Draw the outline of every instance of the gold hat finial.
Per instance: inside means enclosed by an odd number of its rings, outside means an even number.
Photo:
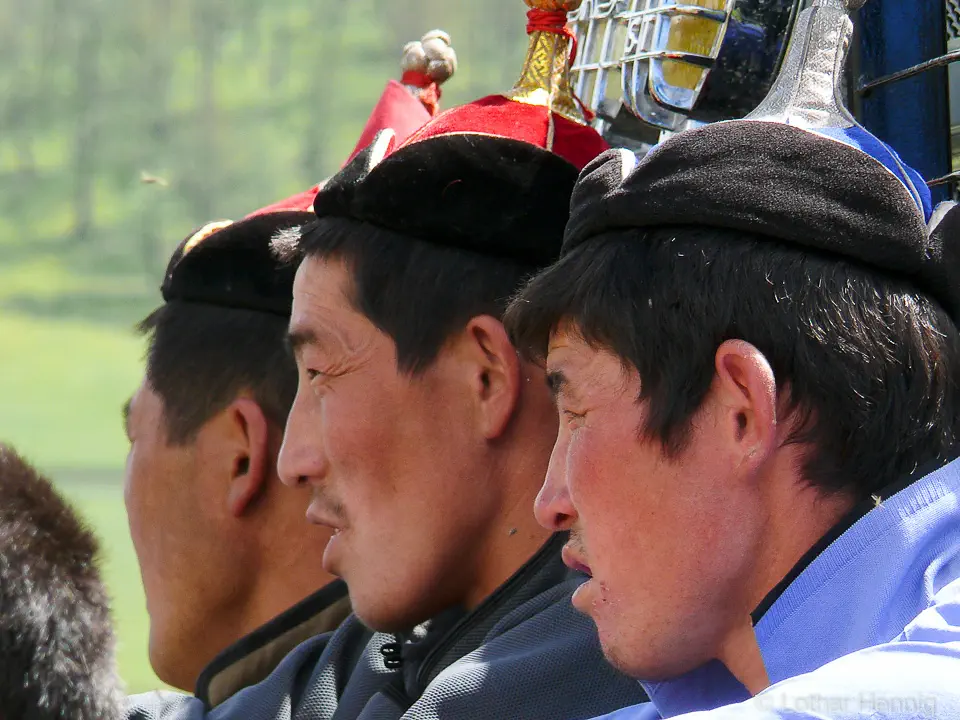
[[[566,28],[566,15],[580,7],[582,0],[523,0],[530,9],[528,26],[529,44],[522,74],[512,90],[506,95],[509,99],[527,104],[544,106],[568,120],[583,124],[587,123],[584,111],[575,97],[570,80],[570,65],[574,42],[573,35]]]

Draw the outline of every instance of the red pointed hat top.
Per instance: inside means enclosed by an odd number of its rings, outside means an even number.
[[[593,116],[574,95],[571,85],[569,69],[576,55],[576,39],[567,26],[568,13],[579,8],[583,0],[524,0],[529,8],[527,30],[530,40],[522,74],[511,91],[502,95],[495,95],[443,112],[411,135],[403,145],[407,145],[436,136],[455,134],[481,134],[521,140],[553,152],[580,169],[609,147],[599,134],[587,124]]]
[[[344,164],[348,163],[372,142],[381,130],[393,130],[394,138],[387,152],[398,146],[439,113],[440,88],[457,70],[457,57],[449,36],[441,30],[434,30],[424,35],[421,40],[408,43],[403,49],[401,64],[402,77],[400,81],[390,79],[369,117],[356,146]],[[312,212],[314,199],[325,182],[321,182],[307,190],[251,213],[247,218],[278,212]]]

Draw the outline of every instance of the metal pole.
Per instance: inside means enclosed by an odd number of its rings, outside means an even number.
[[[927,180],[946,176],[951,170],[950,128],[947,68],[938,66],[922,74],[874,88],[863,93],[858,100],[859,119],[870,131],[895,148],[905,162],[913,167]],[[878,79],[946,54],[946,21],[944,0],[870,0],[861,11],[859,21],[859,73],[855,87],[865,86]],[[944,187],[931,188],[935,203],[948,198],[948,190]]]

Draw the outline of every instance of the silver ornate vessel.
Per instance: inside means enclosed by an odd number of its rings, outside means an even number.
[[[580,48],[573,70],[574,89],[587,106],[597,113],[596,127],[613,141],[638,148],[658,142],[661,131],[676,131],[697,123],[742,117],[754,109],[766,96],[785,56],[787,44],[804,0],[587,0],[569,17]]]

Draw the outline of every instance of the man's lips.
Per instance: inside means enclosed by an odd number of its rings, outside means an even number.
[[[592,577],[592,573],[590,568],[586,563],[582,561],[578,554],[568,544],[563,547],[561,555],[563,562],[567,567]]]
[[[343,519],[331,512],[324,506],[316,502],[312,502],[308,508],[306,513],[306,517],[309,522],[313,524],[328,527],[334,530],[334,534],[338,534],[343,529],[344,525]]]

